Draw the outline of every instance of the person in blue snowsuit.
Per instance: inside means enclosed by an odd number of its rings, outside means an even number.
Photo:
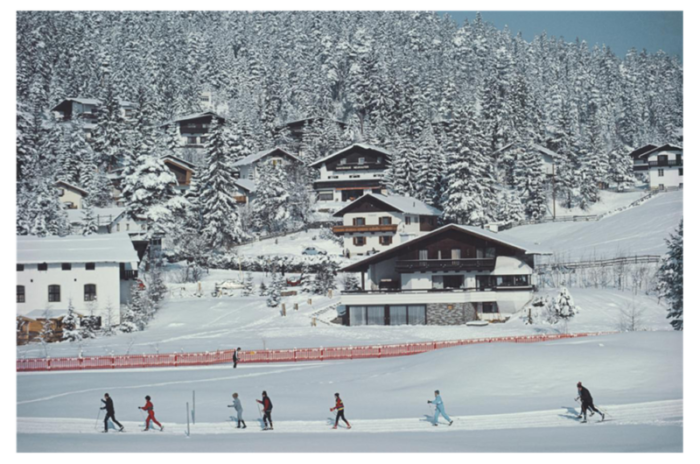
[[[428,404],[435,404],[435,412],[433,421],[433,425],[437,427],[438,423],[439,415],[441,415],[450,423],[447,425],[452,425],[453,421],[450,418],[445,411],[443,402],[440,396],[439,390],[435,390],[435,400],[432,401],[428,400]]]

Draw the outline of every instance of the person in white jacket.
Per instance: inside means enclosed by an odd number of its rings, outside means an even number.
[[[447,425],[452,425],[453,421],[450,418],[445,411],[443,402],[441,398],[439,390],[435,390],[435,399],[432,401],[428,400],[428,404],[435,404],[435,411],[433,423],[434,426],[437,426],[438,424],[439,415],[441,415],[450,423]]]
[[[243,409],[239,398],[237,393],[233,393],[233,404],[227,407],[233,407],[237,412],[237,418],[238,424],[237,428],[241,428],[245,429],[247,427],[243,418]]]

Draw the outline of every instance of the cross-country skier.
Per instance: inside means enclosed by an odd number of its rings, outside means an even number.
[[[435,404],[435,411],[433,423],[434,426],[437,426],[438,424],[439,415],[441,415],[450,423],[447,425],[452,425],[453,421],[450,418],[445,411],[443,402],[440,396],[439,390],[435,390],[435,400],[432,401],[428,400],[428,404]]]
[[[233,355],[233,368],[235,369],[237,366],[241,349],[239,346],[234,352]]]
[[[237,412],[237,419],[238,423],[237,428],[247,428],[242,416],[243,412],[243,409],[237,393],[233,393],[233,404],[227,407],[234,407]],[[242,427],[241,426],[242,423]]]
[[[147,395],[145,398],[146,402],[145,406],[138,408],[147,411],[148,415],[146,421],[146,425],[144,431],[148,431],[150,426],[150,420],[160,427],[160,431],[163,431],[164,426],[159,423],[156,419],[154,413],[153,405],[151,402],[151,397]]]
[[[263,391],[262,394],[263,400],[256,400],[256,402],[263,405],[263,419],[265,426],[264,430],[273,430],[273,425],[271,415],[271,411],[273,406],[271,401],[268,396],[266,391]],[[269,420],[269,426],[267,425]]]
[[[579,395],[576,399],[581,401],[581,412],[578,418],[583,418],[582,424],[587,422],[586,414],[589,409],[591,412],[591,417],[596,412],[601,415],[601,421],[604,420],[605,416],[602,412],[595,408],[592,397],[588,389],[583,386],[581,382],[577,382],[577,387]]]
[[[120,427],[119,432],[124,431],[124,426],[122,425],[116,420],[113,401],[107,392],[104,396],[104,399],[101,400],[105,406],[100,409],[106,410],[106,414],[104,420],[104,433],[108,433],[108,420],[111,419],[114,423]]]
[[[339,396],[339,393],[335,393],[335,399],[336,403],[335,407],[330,409],[331,412],[335,410],[337,411],[336,420],[333,429],[337,429],[338,423],[341,418],[346,424],[349,430],[351,426],[346,419],[344,415],[344,405],[342,401]]]

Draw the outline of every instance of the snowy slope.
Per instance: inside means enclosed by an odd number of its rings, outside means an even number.
[[[376,450],[394,449],[413,440],[426,444],[438,438],[448,446],[424,451],[470,451],[484,430],[495,430],[512,438],[508,450],[557,451],[564,443],[576,446],[581,434],[614,434],[618,439],[603,441],[607,450],[680,450],[682,446],[682,332],[647,332],[525,345],[478,345],[441,350],[416,356],[360,361],[273,365],[244,365],[234,371],[228,366],[213,366],[201,368],[18,374],[18,445],[21,452],[42,443],[51,443],[55,450],[94,449],[95,441],[114,449],[117,442],[122,451],[143,450],[143,436],[147,434],[153,451],[171,450],[173,443],[181,450],[266,450],[271,438],[258,439],[257,408],[253,400],[265,388],[274,402],[275,442],[292,451],[319,451],[314,435],[322,432],[326,441],[334,392],[341,392],[352,429],[335,431],[364,451],[363,443]],[[580,380],[590,388],[596,403],[609,413],[610,423],[579,425],[575,418],[575,383]],[[108,390],[114,399],[118,419],[124,421],[129,433],[95,437],[94,420],[101,395]],[[245,446],[226,448],[226,439],[237,433],[230,422],[230,396],[233,391],[240,393],[247,422]],[[141,417],[135,408],[147,393],[153,397],[157,417],[165,424],[167,433],[136,433]],[[431,411],[426,403],[435,388],[440,388],[448,414],[454,416],[455,426],[431,427],[427,420]],[[191,441],[184,437],[186,404],[195,389],[197,406]],[[532,430],[548,433],[556,427],[559,440],[525,444]],[[478,450],[497,451],[502,443],[486,440]],[[650,424],[658,428],[655,434],[648,433]],[[601,427],[601,432],[581,429]]]
[[[607,217],[597,222],[563,222],[521,226],[498,234],[501,235],[546,246],[565,260],[587,259],[594,256],[601,258],[621,255],[664,254],[666,250],[665,240],[678,225],[683,215],[683,191],[677,191],[660,194],[639,206]]]

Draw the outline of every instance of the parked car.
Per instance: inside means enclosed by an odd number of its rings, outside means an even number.
[[[308,247],[303,250],[302,255],[311,255],[309,256],[318,255],[327,255],[327,252],[323,250],[320,250],[314,247]]]

